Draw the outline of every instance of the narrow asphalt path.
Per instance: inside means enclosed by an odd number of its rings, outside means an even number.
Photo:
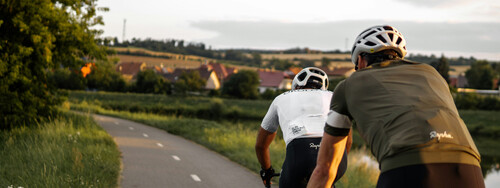
[[[191,188],[204,187],[217,188],[221,187],[258,188],[263,186],[258,175],[218,154],[199,145],[178,136],[172,135],[163,130],[126,120],[100,115],[93,115],[96,122],[102,126],[114,139],[122,153],[123,170],[121,176],[120,186],[126,188],[132,187],[151,188],[156,187],[183,188],[187,187]]]

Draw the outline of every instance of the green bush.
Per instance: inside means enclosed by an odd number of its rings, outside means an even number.
[[[141,93],[146,93],[165,94],[170,94],[171,92],[171,86],[170,82],[162,77],[161,75],[157,74],[152,70],[148,69],[149,70],[142,71],[137,74],[137,80],[135,84],[135,91]]]
[[[261,94],[261,98],[264,99],[269,100],[273,100],[275,98],[276,94],[276,92],[275,91],[270,89],[266,89],[264,93]]]
[[[256,71],[248,70],[242,70],[237,73],[232,75],[224,84],[222,93],[227,96],[234,97],[242,99],[257,99],[259,96],[258,89],[259,83],[259,76]]]
[[[459,109],[466,110],[485,110],[496,111],[500,110],[500,99],[499,97],[489,96],[485,97],[474,93],[456,93],[454,99],[457,108]]]

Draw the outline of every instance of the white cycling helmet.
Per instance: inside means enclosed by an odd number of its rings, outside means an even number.
[[[294,78],[292,82],[292,90],[297,89],[297,87],[302,86],[306,86],[308,83],[318,85],[318,89],[326,90],[328,87],[328,78],[326,73],[322,70],[318,68],[314,67],[308,67],[303,69],[294,77]]]
[[[368,29],[362,32],[356,39],[353,46],[351,54],[351,59],[353,64],[357,67],[357,62],[358,56],[362,53],[374,53],[382,51],[388,49],[392,49],[396,51],[401,58],[404,58],[407,53],[406,46],[406,41],[402,34],[398,32],[396,28],[386,25],[381,26],[375,26]]]

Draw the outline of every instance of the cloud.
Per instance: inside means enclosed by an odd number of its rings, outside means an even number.
[[[217,48],[248,48],[271,49],[283,49],[295,47],[308,47],[313,49],[330,50],[338,49],[343,50],[350,50],[354,39],[363,30],[374,25],[389,24],[399,29],[404,35],[408,43],[407,47],[410,53],[412,50],[419,51],[447,51],[466,52],[470,53],[477,52],[496,53],[500,52],[500,38],[497,33],[500,33],[500,23],[451,23],[443,22],[437,23],[402,21],[390,21],[373,20],[369,21],[346,21],[315,23],[286,23],[275,21],[252,22],[232,21],[205,21],[195,22],[190,25],[200,29],[217,33],[216,37],[208,38],[203,41]]]
[[[471,2],[471,0],[402,0],[399,2],[407,2],[407,3],[419,6],[433,8],[441,8],[458,6],[466,4]],[[477,1],[479,0],[474,0]]]

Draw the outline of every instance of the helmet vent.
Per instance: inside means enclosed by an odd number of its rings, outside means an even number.
[[[385,26],[383,27],[386,31],[387,30],[393,31],[393,28],[389,26]]]
[[[324,73],[320,71],[312,69],[310,70],[312,73],[321,74],[319,75],[324,76]]]
[[[397,46],[398,45],[402,42],[402,38],[400,37],[399,36],[396,42]]]
[[[376,44],[370,41],[367,41],[365,44],[365,45],[370,46],[375,46]]]
[[[364,39],[369,36],[375,33],[376,33],[376,31],[372,31],[370,32],[366,35],[362,38]]]
[[[370,30],[372,29],[370,28],[368,29],[367,29],[360,33],[362,34],[358,35],[360,36],[369,31]]]
[[[389,38],[392,42],[393,39],[393,35],[394,37],[393,33],[388,33]]]
[[[383,37],[380,35],[375,36],[384,43],[386,43],[387,42],[384,37]]]
[[[301,81],[303,81],[307,75],[307,74],[308,73],[304,72],[298,76],[298,80]]]

